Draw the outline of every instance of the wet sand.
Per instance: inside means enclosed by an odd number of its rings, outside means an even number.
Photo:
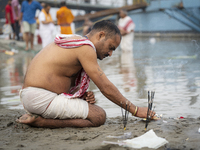
[[[111,140],[105,137],[109,135],[116,136],[123,135],[124,133],[121,117],[107,118],[106,123],[100,127],[90,128],[63,128],[57,129],[39,128],[31,127],[27,125],[16,123],[15,120],[23,114],[25,113],[24,110],[17,110],[1,109],[0,112],[0,149],[27,149],[42,150],[50,149],[65,150],[72,150],[70,149],[79,150],[128,150],[133,148],[122,147],[117,145],[113,145],[109,144],[105,145],[102,144],[103,141],[109,141]],[[160,147],[159,150],[165,149],[169,150],[171,149],[190,150],[188,149],[198,150],[200,147],[200,133],[197,131],[200,127],[200,118],[194,119],[190,118],[178,119],[163,118],[158,121],[151,121],[149,125],[147,130],[153,129],[157,136],[165,138],[169,143],[164,146]],[[129,116],[129,119],[126,132],[132,132],[132,138],[137,137],[145,133],[144,129],[145,125],[145,122],[138,118],[132,117]],[[116,141],[119,139],[114,139],[111,141]],[[149,148],[143,148],[145,150]]]

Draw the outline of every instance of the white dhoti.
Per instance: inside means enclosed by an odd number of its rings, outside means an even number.
[[[120,45],[121,50],[124,52],[132,52],[133,50],[133,44],[134,36],[134,32],[131,32],[123,36],[122,37]]]
[[[125,16],[127,17],[121,18],[119,19],[118,26],[121,30],[122,29],[127,32],[127,34],[122,36],[122,39],[120,44],[120,48],[121,48],[123,52],[129,52],[133,50],[133,46],[134,34],[135,25],[131,18],[129,16]]]
[[[42,40],[42,46],[43,48],[52,42],[53,42],[54,37],[53,36],[53,30],[49,30],[51,29],[47,30],[42,30],[44,31],[40,30],[39,33]]]
[[[40,115],[45,118],[60,119],[73,119],[78,118],[85,119],[87,118],[89,109],[88,104],[85,100],[78,98],[70,99],[68,98],[64,95],[57,95],[57,94],[47,90],[39,88],[31,87],[27,87],[29,88],[22,89],[20,93],[20,98],[23,105],[27,112]]]
[[[39,33],[42,40],[42,46],[43,48],[49,44],[49,43],[53,42],[54,38],[54,35],[53,35],[56,28],[55,27],[53,23],[48,23],[44,24],[43,21],[48,21],[46,20],[51,18],[51,16],[49,13],[48,16],[45,16],[45,14],[48,15],[45,13],[46,12],[42,10],[39,14],[38,18],[40,23],[39,26]]]

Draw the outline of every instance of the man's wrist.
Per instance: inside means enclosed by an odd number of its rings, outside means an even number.
[[[140,108],[136,106],[135,111],[132,115],[135,116],[137,115],[139,109]]]

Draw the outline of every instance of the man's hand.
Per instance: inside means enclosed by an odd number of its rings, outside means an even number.
[[[138,111],[136,116],[142,118],[147,118],[147,113],[148,107],[139,107]],[[151,118],[152,120],[155,114],[155,112],[154,111],[150,111],[149,116],[150,114]]]
[[[123,29],[121,29],[120,32],[122,36],[126,35],[128,33]]]
[[[122,36],[126,35],[127,33],[123,28],[119,27],[118,27]]]
[[[96,103],[94,93],[91,91],[87,92],[84,94],[84,101],[85,99],[88,103],[92,104]]]

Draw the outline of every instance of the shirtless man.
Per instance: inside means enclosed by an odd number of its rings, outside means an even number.
[[[49,44],[34,57],[28,69],[25,77],[23,89],[20,95],[23,105],[31,114],[25,114],[17,120],[20,123],[28,124],[32,126],[53,128],[68,127],[96,127],[104,124],[106,119],[106,114],[104,110],[98,106],[94,105],[95,99],[92,92],[85,92],[83,99],[77,98],[68,99],[61,93],[65,93],[69,94],[70,87],[74,86],[76,76],[83,68],[87,74],[100,90],[103,95],[116,104],[120,106],[126,103],[130,104],[130,113],[138,117],[145,118],[147,115],[147,107],[137,107],[125,98],[119,91],[108,79],[97,63],[97,58],[101,60],[112,55],[113,51],[119,46],[121,39],[121,35],[119,29],[112,22],[103,20],[103,21],[96,23],[89,34],[85,37],[75,35],[61,40],[78,40],[82,41],[86,40],[91,43],[75,48],[65,48],[58,44],[60,41]],[[94,44],[94,47],[90,46]]]

